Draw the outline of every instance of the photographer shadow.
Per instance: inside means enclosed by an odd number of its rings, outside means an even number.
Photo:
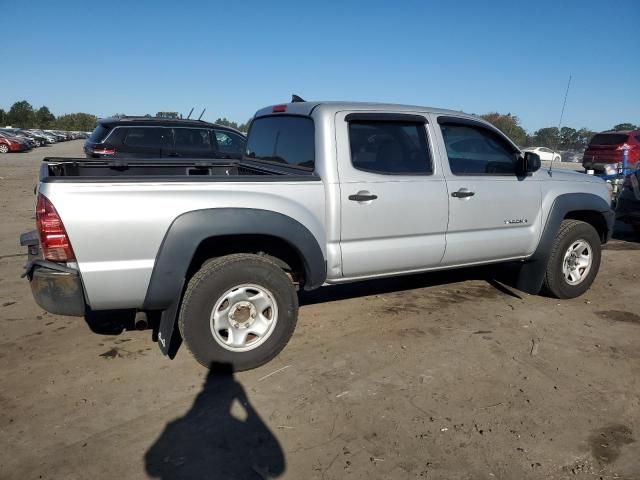
[[[262,420],[249,401],[242,385],[236,381],[231,369],[217,367],[209,372],[202,389],[189,411],[184,416],[169,423],[160,436],[145,454],[145,469],[150,477],[166,480],[215,479],[275,479],[285,472],[284,452],[277,439]]]

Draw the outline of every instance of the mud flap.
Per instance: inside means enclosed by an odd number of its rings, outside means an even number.
[[[531,261],[525,262],[520,265],[515,287],[519,290],[532,295],[536,295],[540,293],[543,283],[549,255],[546,255]]]
[[[168,309],[162,311],[158,328],[157,339],[158,346],[163,354],[171,359],[174,358],[182,342],[182,339],[178,328],[177,321],[178,310],[182,296],[181,294],[180,297],[170,305]]]

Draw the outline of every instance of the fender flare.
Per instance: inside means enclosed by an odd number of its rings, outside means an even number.
[[[310,290],[321,286],[326,278],[326,261],[316,238],[304,225],[290,217],[273,211],[247,208],[221,208],[197,210],[185,213],[176,218],[167,231],[158,252],[143,306],[144,311],[161,311],[157,335],[158,344],[163,354],[173,358],[177,352],[181,342],[180,334],[176,334],[176,320],[186,279],[186,274],[195,253],[202,241],[216,236],[250,234],[255,235],[263,234],[273,236],[285,241],[294,248],[301,257],[305,273],[305,289]]]
[[[587,193],[568,193],[557,196],[552,205],[538,245],[534,253],[521,267],[517,279],[516,288],[530,294],[538,294],[542,286],[553,242],[566,215],[574,211],[593,211],[602,215],[607,227],[607,231],[604,238],[606,242],[611,237],[615,220],[615,215],[609,204],[598,195]]]
[[[198,210],[187,212],[177,217],[170,226],[158,251],[144,303],[144,310],[163,310],[168,308],[181,294],[188,268],[199,245],[206,239],[219,236],[248,234],[257,235],[263,234],[273,236],[285,241],[295,249],[301,258],[305,272],[305,290],[311,290],[323,284],[326,278],[326,263],[321,249],[315,237],[304,225],[290,217],[273,211],[247,208],[220,208]]]

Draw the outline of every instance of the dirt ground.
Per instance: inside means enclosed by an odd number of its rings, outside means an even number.
[[[275,360],[259,369],[230,376],[209,375],[182,349],[173,361],[163,358],[148,331],[126,331],[116,337],[92,334],[83,319],[49,315],[34,303],[26,280],[19,278],[26,255],[18,243],[19,233],[33,228],[33,189],[43,155],[81,155],[80,140],[21,154],[0,155],[0,479],[185,479],[414,479],[640,478],[640,239],[624,229],[603,253],[603,265],[594,286],[584,297],[566,302],[522,294],[492,280],[491,270],[473,269],[326,288],[304,296],[297,330],[289,346]]]

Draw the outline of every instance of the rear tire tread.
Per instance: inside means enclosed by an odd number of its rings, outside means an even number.
[[[207,368],[211,368],[216,366],[200,356],[190,344],[190,339],[185,334],[186,310],[194,294],[203,281],[208,277],[215,277],[217,273],[224,269],[230,264],[251,261],[258,261],[267,264],[281,272],[290,284],[293,290],[294,308],[294,315],[290,325],[285,334],[278,343],[271,345],[270,350],[259,362],[251,362],[251,366],[234,365],[234,371],[241,371],[256,368],[268,362],[280,352],[288,342],[293,334],[297,320],[297,295],[289,278],[276,263],[266,257],[245,253],[238,253],[210,260],[204,263],[199,271],[194,274],[189,281],[183,297],[178,318],[178,328],[187,349],[196,361]],[[256,351],[269,345],[269,341],[260,347],[256,347]],[[284,318],[278,321],[285,322]],[[283,308],[282,314],[286,313]]]

